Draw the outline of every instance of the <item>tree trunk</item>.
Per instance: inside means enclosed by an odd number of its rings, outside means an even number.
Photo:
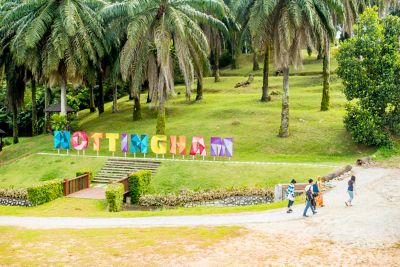
[[[323,66],[323,88],[321,106],[321,111],[325,111],[329,110],[330,104],[330,42],[328,38],[325,39],[327,39],[325,45],[324,51]]]
[[[114,113],[118,112],[118,102],[117,104],[118,98],[118,87],[116,84],[113,89],[113,98],[112,113]]]
[[[89,105],[90,113],[94,113],[96,111],[95,102],[94,89],[94,85],[91,85],[89,89],[89,95],[90,101]]]
[[[254,48],[253,55],[253,71],[258,71],[259,69],[259,65],[257,59],[257,54]]]
[[[156,134],[159,135],[165,135],[166,133],[166,118],[164,102],[163,97],[161,100],[160,98],[159,109],[157,119]]]
[[[317,60],[319,60],[323,59],[323,49],[322,45],[319,44],[317,47],[318,54],[317,55]]]
[[[232,61],[231,64],[231,69],[237,69],[236,58],[236,45],[234,40],[231,41],[231,47],[232,49],[231,54],[232,52],[231,58],[232,56],[231,61]]]
[[[59,114],[63,115],[67,115],[67,102],[66,97],[67,83],[65,79],[61,82],[61,113]]]
[[[38,134],[37,129],[37,118],[36,101],[36,83],[34,79],[32,79],[31,82],[32,103],[32,136],[36,136]]]
[[[287,66],[283,68],[283,76],[284,74],[283,81],[283,92],[282,103],[281,124],[279,134],[280,137],[288,137],[289,135],[289,67]]]
[[[148,89],[148,91],[146,103],[151,103],[152,101],[150,94],[150,89]]]
[[[271,98],[268,94],[269,78],[269,61],[270,51],[269,46],[270,45],[266,44],[265,51],[264,59],[263,74],[263,82],[262,93],[261,102],[267,102],[271,100]]]
[[[214,62],[214,81],[216,82],[220,82],[220,68],[219,64],[220,56],[220,48],[221,47],[217,46],[214,53],[215,57]]]
[[[46,86],[45,89],[45,109],[50,105],[51,99],[51,89]],[[43,132],[46,133],[47,133],[48,125],[50,120],[50,116],[48,115],[51,113],[45,112],[45,122]]]
[[[196,100],[202,100],[203,98],[203,79],[202,75],[198,75],[197,84],[197,91]]]
[[[99,92],[98,101],[98,111],[99,115],[103,113],[104,113],[104,97],[103,80],[102,74],[99,70],[98,75],[98,86]]]
[[[12,111],[13,117],[12,115],[13,123],[13,143],[16,144],[19,142],[18,135],[18,121],[17,117],[18,115],[18,111],[15,105],[13,105],[13,109]]]
[[[138,95],[133,97],[134,102],[133,115],[133,121],[138,121],[142,119],[141,112],[140,95],[140,91]]]

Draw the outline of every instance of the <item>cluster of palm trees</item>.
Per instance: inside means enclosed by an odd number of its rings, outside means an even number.
[[[61,113],[66,115],[66,100],[67,84],[87,84],[90,88],[90,102],[93,109],[93,89],[96,82],[100,97],[99,112],[104,111],[102,81],[106,77],[116,90],[120,84],[128,84],[134,101],[134,119],[140,119],[140,95],[141,85],[146,82],[149,88],[149,98],[158,107],[161,123],[165,123],[165,103],[169,95],[174,94],[174,64],[178,65],[186,87],[186,97],[190,100],[192,85],[197,77],[197,91],[196,100],[202,99],[203,78],[212,70],[215,82],[219,82],[219,58],[224,47],[229,47],[232,58],[232,67],[236,67],[236,55],[245,40],[249,42],[255,51],[264,50],[264,82],[261,101],[268,101],[268,63],[272,53],[275,66],[283,71],[283,94],[280,136],[289,136],[289,65],[301,66],[300,50],[305,47],[322,47],[324,52],[324,85],[321,110],[329,109],[329,57],[330,45],[340,24],[351,36],[351,27],[357,15],[365,6],[374,4],[369,0],[218,0],[28,0],[0,0],[0,66],[4,71],[7,84],[8,102],[14,118],[14,141],[18,142],[17,111],[22,107],[26,82],[31,82],[33,105],[36,84],[43,84],[50,87],[59,86],[61,91]],[[113,109],[117,109],[115,92]],[[394,2],[378,0],[378,4]]]

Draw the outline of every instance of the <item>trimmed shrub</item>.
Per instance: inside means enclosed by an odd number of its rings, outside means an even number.
[[[27,194],[27,190],[24,188],[0,188],[0,197],[9,198],[25,199],[26,200],[28,195]]]
[[[27,196],[28,200],[33,204],[31,205],[40,205],[48,202],[63,196],[64,194],[63,180],[61,179],[55,179],[49,181],[38,184],[27,188]]]
[[[114,183],[107,186],[105,194],[106,194],[106,199],[108,206],[108,210],[111,212],[118,212],[122,210],[123,198],[124,192],[124,188],[123,184],[119,183]]]
[[[131,204],[136,204],[142,195],[150,193],[151,187],[150,185],[152,172],[149,170],[143,170],[135,172],[129,175],[128,179],[129,183],[129,187],[131,199]]]
[[[218,189],[214,190],[200,191],[196,192],[188,190],[182,190],[178,195],[174,194],[162,195],[146,195],[140,196],[139,200],[139,204],[143,206],[158,206],[156,207],[165,206],[182,206],[188,203],[196,202],[209,201],[223,199],[230,197],[239,196],[258,196],[272,198],[274,197],[274,191],[270,188],[231,188],[227,189]]]
[[[93,178],[93,173],[89,171],[77,171],[76,173],[76,177],[86,174],[89,174],[90,181],[92,182]]]

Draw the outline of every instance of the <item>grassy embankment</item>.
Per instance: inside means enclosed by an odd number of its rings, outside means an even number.
[[[199,102],[185,100],[183,86],[177,86],[176,90],[179,94],[169,101],[167,112],[167,135],[186,135],[189,139],[195,135],[204,135],[207,145],[211,136],[234,137],[234,161],[262,161],[300,163],[305,162],[332,165],[332,167],[323,166],[275,165],[233,165],[221,163],[205,163],[198,160],[191,162],[164,162],[154,178],[154,186],[157,192],[167,192],[176,191],[183,187],[192,189],[237,186],[259,186],[272,185],[278,182],[285,182],[294,177],[301,181],[314,176],[328,173],[337,165],[353,162],[359,156],[372,154],[374,150],[354,145],[343,127],[342,119],[344,112],[345,99],[341,91],[343,87],[337,77],[332,76],[332,109],[328,112],[319,112],[322,79],[320,75],[302,76],[294,76],[290,77],[291,99],[291,137],[284,139],[277,137],[280,121],[281,104],[280,95],[275,95],[270,103],[259,102],[261,92],[262,78],[258,76],[250,87],[234,89],[234,85],[246,78],[235,76],[233,72],[230,77],[222,77],[221,83],[214,83],[212,77],[205,80],[204,100]],[[72,177],[77,170],[88,169],[97,172],[104,163],[105,158],[93,158],[59,157],[36,155],[35,152],[55,152],[52,148],[52,136],[42,136],[32,138],[23,138],[20,144],[6,147],[0,155],[0,186],[24,186],[42,180],[54,178]],[[99,117],[96,113],[90,114],[88,110],[79,112],[79,116],[81,129],[88,132],[145,133],[153,135],[155,130],[156,118],[155,112],[145,104],[145,95],[142,95],[143,121],[132,122],[132,102],[125,97],[119,100],[120,111],[116,114],[111,113],[111,103],[106,103],[106,112]],[[311,58],[306,58],[303,71],[321,69],[321,62]],[[270,90],[281,92],[282,77],[270,77]],[[102,142],[102,155],[110,156],[108,149],[108,142],[105,138]],[[251,63],[248,56],[242,56],[240,60],[241,65],[248,68]],[[86,154],[94,154],[90,146]],[[225,74],[231,72],[226,69]],[[121,156],[122,152],[115,155]]]

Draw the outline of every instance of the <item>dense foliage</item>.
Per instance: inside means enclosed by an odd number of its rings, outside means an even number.
[[[347,100],[351,101],[347,107],[347,113],[344,120],[347,129],[353,138],[355,142],[368,145],[385,146],[391,143],[391,135],[400,135],[400,52],[399,48],[400,24],[400,18],[390,16],[380,19],[376,11],[369,8],[360,18],[356,26],[353,37],[342,43],[337,59],[339,64],[337,72],[342,79],[345,86],[344,92]]]
[[[123,184],[119,183],[115,183],[108,185],[105,192],[108,209],[111,212],[118,212],[122,210],[123,200],[124,196],[124,188]]]
[[[196,202],[209,201],[231,197],[236,196],[259,196],[273,198],[274,194],[273,190],[270,188],[232,188],[228,189],[219,189],[202,191],[198,191],[182,190],[179,194],[157,195],[145,195],[141,196],[139,200],[139,204],[143,206],[155,206],[159,207],[164,206],[182,206],[188,203]]]
[[[145,194],[148,194],[151,190],[151,178],[152,174],[151,171],[147,170],[142,170],[131,174],[128,178],[129,182],[129,187],[131,199],[131,204],[136,204],[141,196]]]
[[[61,179],[55,179],[49,181],[43,182],[33,186],[27,188],[27,197],[30,202],[34,205],[40,205],[46,203],[63,196],[64,194],[63,180]]]

